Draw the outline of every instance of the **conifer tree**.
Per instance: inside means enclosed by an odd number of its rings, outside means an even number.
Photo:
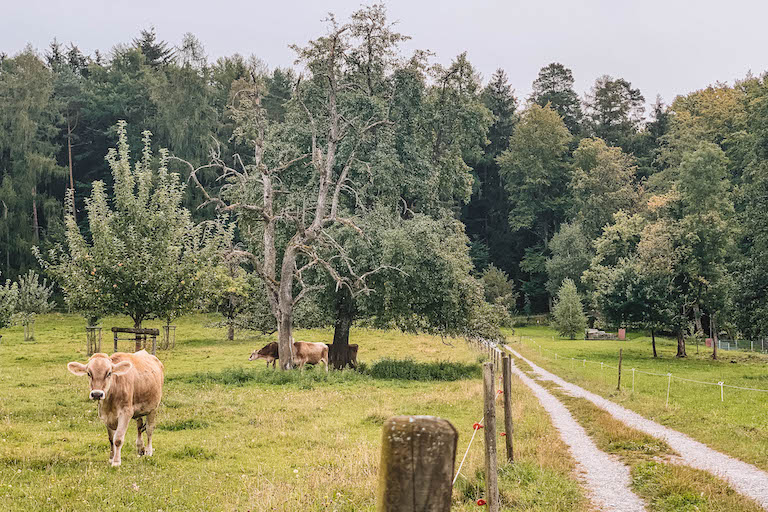
[[[570,279],[565,279],[559,291],[556,303],[553,310],[554,326],[562,336],[567,336],[571,339],[575,339],[577,334],[582,333],[586,327],[587,323],[580,298],[574,282]]]

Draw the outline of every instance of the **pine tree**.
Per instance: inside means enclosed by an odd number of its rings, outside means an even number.
[[[538,77],[533,81],[531,100],[542,107],[548,105],[559,114],[568,129],[573,135],[577,135],[581,132],[582,112],[579,97],[573,88],[574,82],[572,71],[559,63],[552,63],[540,70]]]
[[[571,339],[575,339],[577,334],[584,332],[587,322],[579,295],[574,282],[570,279],[565,279],[559,291],[553,312],[554,319],[553,324],[554,326],[562,336],[567,336]]]

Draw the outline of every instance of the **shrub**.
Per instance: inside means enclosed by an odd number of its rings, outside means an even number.
[[[410,359],[400,360],[386,358],[373,363],[367,370],[367,374],[374,378],[379,379],[426,381],[452,381],[471,378],[479,378],[481,374],[481,365],[445,361],[431,362],[416,362]]]

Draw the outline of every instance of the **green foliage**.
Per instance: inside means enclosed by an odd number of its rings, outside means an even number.
[[[639,89],[632,88],[631,83],[622,78],[614,78],[605,74],[597,79],[586,101],[588,125],[592,134],[602,139],[612,146],[620,146],[626,150],[631,149],[632,139],[637,133],[643,116],[645,100]]]
[[[553,311],[553,325],[562,336],[567,336],[571,339],[575,339],[577,335],[582,334],[587,324],[587,320],[583,310],[581,300],[575,285],[571,279],[565,279],[558,293],[558,296]]]
[[[25,340],[30,340],[34,339],[34,322],[37,315],[44,314],[50,311],[54,305],[50,300],[53,293],[53,285],[49,286],[47,280],[43,279],[40,283],[40,276],[30,269],[26,274],[22,275],[14,285],[15,289],[10,291],[11,300],[14,300],[13,309],[13,318],[25,327]]]
[[[534,232],[543,240],[547,241],[564,216],[566,204],[563,199],[569,178],[569,174],[565,161],[567,146],[571,136],[558,114],[550,108],[532,105],[523,115],[512,136],[508,150],[498,157],[501,176],[510,198],[510,206],[509,223],[512,230],[528,229]]]
[[[633,180],[636,170],[632,157],[623,153],[621,148],[607,146],[603,140],[598,138],[586,138],[581,140],[578,147],[573,153],[574,171],[570,184],[570,188],[573,198],[573,218],[580,223],[585,234],[591,239],[599,236],[604,226],[610,223],[613,214],[621,210],[632,211],[638,202],[639,195]]]
[[[61,204],[55,197],[61,192],[56,186],[64,175],[62,168],[57,164],[55,138],[60,117],[53,95],[54,82],[52,73],[32,49],[28,48],[15,57],[0,59],[0,159],[0,239],[2,243],[2,262],[6,276],[14,277],[35,264],[29,247],[45,239],[47,232],[55,232],[60,226]]]
[[[568,278],[574,281],[582,293],[586,288],[581,281],[582,274],[589,268],[593,250],[589,239],[584,233],[579,223],[574,222],[561,225],[557,233],[553,236],[549,246],[552,256],[546,260],[547,284],[547,289],[552,296],[556,295],[565,279]]]
[[[46,258],[37,252],[41,264],[60,284],[69,306],[89,318],[118,313],[130,316],[138,328],[145,319],[158,318],[170,320],[195,306],[205,294],[212,268],[215,264],[219,250],[231,242],[232,230],[221,221],[193,224],[189,211],[181,205],[184,187],[177,174],[169,172],[166,166],[167,152],[161,149],[159,166],[154,170],[149,135],[147,131],[141,159],[131,166],[125,123],[119,125],[118,149],[111,149],[107,156],[114,182],[112,198],[108,196],[104,182],[94,182],[91,196],[87,203],[89,237],[84,236],[72,216],[67,216],[66,245],[52,248]]]
[[[396,359],[384,358],[373,363],[367,368],[365,373],[376,379],[423,381],[453,381],[474,378],[480,378],[482,374],[482,367],[478,364],[464,363],[447,361],[425,362],[418,362],[411,359]]]
[[[0,283],[0,328],[4,328],[10,325],[14,314],[16,310],[16,305],[18,298],[18,284],[14,283],[12,284],[10,280],[6,280],[4,284]]]
[[[559,114],[568,130],[574,135],[578,135],[581,131],[582,114],[581,103],[578,95],[573,88],[574,82],[572,71],[559,63],[551,63],[540,70],[532,85],[532,93],[531,98],[533,102],[543,107],[548,105]]]
[[[483,284],[485,295],[485,300],[490,303],[503,306],[510,315],[516,310],[517,293],[514,284],[505,272],[491,264],[481,273],[481,280]]]

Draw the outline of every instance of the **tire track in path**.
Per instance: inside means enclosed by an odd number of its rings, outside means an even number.
[[[664,441],[674,450],[680,454],[680,460],[683,464],[706,471],[725,480],[737,491],[755,500],[763,509],[768,510],[768,473],[754,466],[719,452],[684,434],[655,422],[598,395],[566,381],[531,362],[509,346],[505,346],[506,350],[530,365],[532,369],[546,380],[550,380],[572,395],[578,397],[587,399],[598,407],[610,413],[613,417],[634,428]]]
[[[515,366],[513,361],[512,370],[534,394],[552,419],[554,425],[569,448],[587,488],[592,502],[599,510],[621,512],[640,512],[646,510],[643,501],[630,488],[630,469],[615,457],[600,450],[563,404],[557,398]]]

